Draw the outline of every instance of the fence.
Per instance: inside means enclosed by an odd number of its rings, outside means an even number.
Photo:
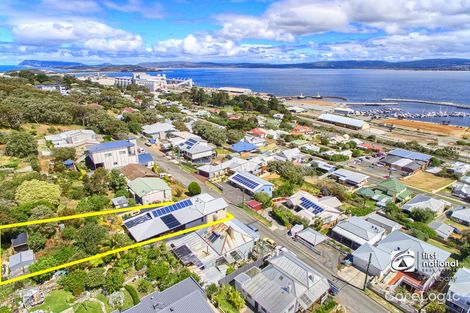
[[[240,274],[249,270],[250,268],[255,267],[259,267],[264,263],[264,259],[262,258],[257,259],[257,260],[243,266],[239,268],[233,272],[227,275],[223,278],[219,280],[219,284],[229,284],[234,278]]]

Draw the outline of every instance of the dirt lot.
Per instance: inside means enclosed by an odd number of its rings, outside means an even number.
[[[418,189],[422,189],[430,192],[434,192],[443,188],[447,186],[453,182],[453,179],[439,177],[427,172],[420,172],[416,174],[406,178],[402,179],[402,182],[407,185]]]
[[[443,125],[434,123],[411,120],[391,119],[382,120],[381,123],[390,124],[404,128],[439,134],[456,137],[457,138],[461,138],[466,135],[470,135],[469,129],[465,127],[461,127],[450,125]]]

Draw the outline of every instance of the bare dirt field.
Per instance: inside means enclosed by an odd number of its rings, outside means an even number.
[[[462,127],[450,125],[443,125],[434,123],[412,120],[391,119],[387,119],[380,122],[386,124],[391,124],[397,126],[414,130],[439,134],[460,138],[466,135],[470,135],[470,131],[466,127]]]
[[[403,183],[411,187],[424,190],[430,192],[434,192],[443,188],[444,188],[453,182],[453,179],[447,178],[439,177],[433,174],[426,172],[420,172],[407,178],[402,179]]]

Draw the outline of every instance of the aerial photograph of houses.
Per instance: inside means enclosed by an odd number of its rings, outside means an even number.
[[[470,313],[470,1],[452,0],[375,1],[359,0],[185,1],[123,0],[2,0],[0,4],[0,313]]]

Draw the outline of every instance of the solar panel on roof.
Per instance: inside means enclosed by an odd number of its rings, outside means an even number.
[[[149,214],[146,214],[138,216],[136,218],[126,221],[124,224],[128,229],[133,227],[137,225],[147,221],[151,219],[151,217]]]
[[[159,217],[187,207],[192,205],[192,201],[188,199],[180,202],[178,202],[169,206],[164,207],[153,210],[152,213],[154,217]]]
[[[318,214],[324,211],[324,209],[315,203],[304,197],[301,197],[301,201],[300,206],[301,206],[306,209],[312,209],[312,211],[314,214]]]
[[[253,189],[260,185],[260,184],[240,174],[236,174],[232,179],[246,187],[250,188],[248,189]]]
[[[181,225],[181,223],[171,214],[169,214],[162,217],[161,218],[161,219],[169,229],[172,229],[177,227]]]

